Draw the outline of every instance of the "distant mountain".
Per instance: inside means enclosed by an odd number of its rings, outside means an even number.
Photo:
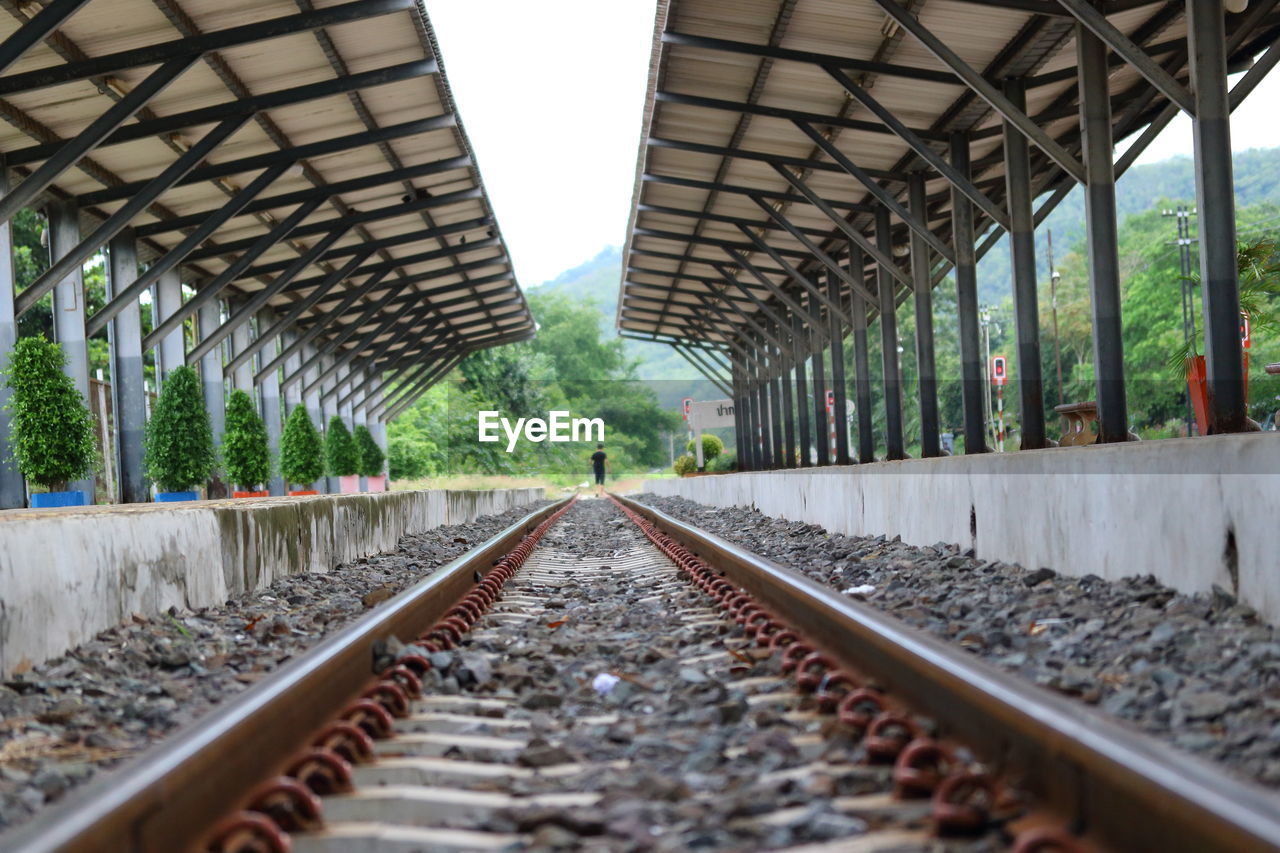
[[[1194,204],[1195,192],[1192,159],[1181,157],[1129,169],[1117,184],[1117,215],[1121,222],[1131,214],[1147,211],[1158,204],[1183,202]],[[602,329],[609,335],[616,334],[615,317],[622,272],[621,247],[608,246],[588,261],[537,287],[562,292],[575,298],[594,301],[600,309]],[[1280,147],[1239,152],[1233,158],[1237,201],[1241,206],[1263,201],[1280,201]],[[1047,235],[1051,230],[1057,261],[1077,247],[1085,235],[1083,194],[1079,186],[1064,199],[1036,232],[1038,270],[1042,281],[1048,278],[1046,249]],[[667,345],[627,340],[627,352],[640,361],[640,378],[649,380],[695,379],[701,376]],[[1002,236],[978,265],[979,298],[985,304],[998,304],[1011,294],[1008,240]],[[1169,222],[1170,238],[1174,237],[1175,225]]]

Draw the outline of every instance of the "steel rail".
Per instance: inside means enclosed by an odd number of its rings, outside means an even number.
[[[1280,797],[1087,707],[1026,682],[812,580],[636,501],[619,497],[618,501],[650,521],[757,599],[784,622],[803,627],[805,637],[843,666],[873,679],[889,693],[939,721],[946,733],[963,741],[1036,796],[1065,823],[1105,849],[1197,853],[1204,851],[1280,851]]]
[[[280,774],[293,756],[376,678],[375,659],[390,637],[412,639],[437,621],[508,553],[536,526],[572,501],[571,497],[533,512],[481,545],[465,553],[310,650],[121,771],[108,773],[5,839],[8,853],[168,853],[187,849],[227,815],[245,807],[256,783]],[[305,502],[281,507],[302,520],[307,514]]]

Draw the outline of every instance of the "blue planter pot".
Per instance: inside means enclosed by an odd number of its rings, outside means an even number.
[[[179,492],[158,492],[155,496],[155,502],[171,502],[194,501],[199,499],[199,491],[181,491]]]
[[[31,495],[31,508],[48,508],[82,506],[87,505],[86,497],[84,491],[63,491],[57,492],[35,493]]]

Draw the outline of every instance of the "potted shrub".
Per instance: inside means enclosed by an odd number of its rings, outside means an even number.
[[[701,441],[703,453],[703,471],[708,470],[712,461],[722,453],[724,448],[723,442],[719,437],[709,433],[704,433],[701,437]],[[686,449],[694,458],[696,463],[695,443],[697,439],[692,437],[686,445]]]
[[[345,494],[359,493],[359,479],[358,470],[360,462],[359,454],[354,439],[340,416],[334,415],[329,422],[325,437],[325,456],[328,474],[340,478],[340,493]]]
[[[675,459],[673,469],[676,474],[682,477],[687,476],[696,471],[696,459],[691,455],[685,454]]]
[[[360,463],[357,472],[367,480],[367,492],[386,492],[385,478],[383,475],[385,456],[367,426],[362,424],[356,426],[353,435],[359,456]]]
[[[19,470],[27,480],[47,488],[48,492],[31,494],[31,507],[36,508],[86,505],[87,500],[84,491],[68,491],[69,482],[86,477],[92,470],[96,455],[93,418],[73,382],[62,370],[66,362],[60,346],[41,337],[27,337],[17,341],[6,366],[6,386],[13,391],[9,405],[13,414],[11,433],[12,454]]]
[[[1247,315],[1253,336],[1277,326],[1278,319],[1268,303],[1280,294],[1280,262],[1277,258],[1277,251],[1280,246],[1275,239],[1264,237],[1250,243],[1242,241],[1237,244],[1237,258],[1239,278],[1239,299],[1242,314]],[[1170,360],[1170,364],[1186,382],[1200,435],[1208,435],[1208,387],[1205,357],[1198,352],[1204,329],[1198,327],[1196,337],[1179,349]],[[1248,398],[1248,351],[1243,352],[1243,365],[1246,402]],[[1199,285],[1199,274],[1192,274],[1191,280]]]
[[[216,457],[209,417],[204,402],[200,381],[193,367],[184,365],[175,369],[164,378],[160,394],[154,405],[151,418],[146,425],[144,437],[144,465],[148,477],[157,485],[156,502],[195,500],[199,498],[197,487],[208,480],[214,470]]]
[[[222,453],[224,466],[230,483],[241,486],[242,491],[233,491],[233,498],[267,497],[270,491],[257,488],[265,485],[271,475],[271,461],[266,426],[256,410],[252,397],[245,391],[237,389],[232,392],[228,399],[225,412],[225,429]]]
[[[317,495],[317,491],[310,486],[325,473],[323,441],[304,405],[296,405],[288,417],[281,437],[280,450],[280,471],[288,484],[302,485],[301,489],[288,491],[290,496]]]

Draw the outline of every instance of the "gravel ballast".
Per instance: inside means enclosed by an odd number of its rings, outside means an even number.
[[[547,503],[543,501],[482,518],[405,537],[394,552],[356,560],[326,573],[300,574],[282,578],[269,587],[231,599],[224,606],[135,618],[99,634],[95,639],[0,685],[0,831],[13,828],[104,768],[111,767],[173,733],[413,583]]]
[[[929,801],[874,801],[850,808],[847,799],[891,790],[892,766],[865,763],[862,743],[830,724],[829,716],[801,710],[789,676],[780,676],[780,656],[761,649],[674,568],[610,502],[585,499],[546,533],[527,565],[506,584],[501,598],[452,651],[429,653],[433,666],[424,679],[424,696],[460,694],[502,703],[460,733],[517,738],[528,743],[511,757],[517,766],[543,770],[581,768],[571,776],[547,774],[508,780],[486,774],[469,787],[521,796],[564,794],[599,795],[594,805],[513,808],[478,825],[461,810],[442,824],[451,828],[523,834],[530,850],[630,851],[759,850],[856,838],[876,832],[914,832],[919,836],[892,849],[906,851],[990,851],[1006,847],[997,830],[976,839],[943,842],[927,839]],[[452,747],[444,757],[465,762],[492,761],[493,745]],[[394,738],[381,747],[384,755],[399,755]]]
[[[844,592],[1040,685],[1095,706],[1181,748],[1223,764],[1242,777],[1280,788],[1280,632],[1224,590],[1183,595],[1146,576],[1110,582],[1093,575],[1066,577],[1049,570],[976,559],[950,544],[914,547],[895,538],[834,535],[815,525],[772,518],[746,508],[711,508],[680,498],[641,494],[637,500]]]

